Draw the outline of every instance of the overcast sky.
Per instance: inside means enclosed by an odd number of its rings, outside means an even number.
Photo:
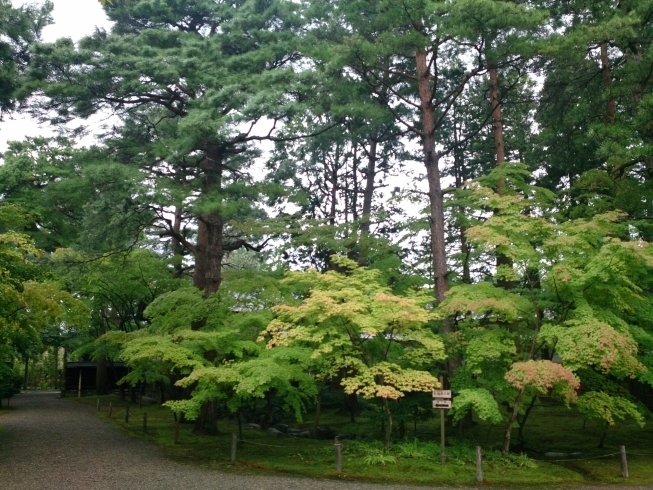
[[[69,37],[75,40],[92,33],[96,27],[108,29],[110,24],[98,0],[53,0],[54,7],[53,16],[54,23],[46,27],[43,32],[43,41],[52,42],[61,37]],[[6,151],[8,140],[22,140],[25,136],[48,135],[53,134],[46,125],[40,125],[35,121],[27,117],[19,115],[5,117],[4,121],[0,123],[0,152]],[[13,5],[17,6],[30,3],[42,3],[37,1],[12,0]]]

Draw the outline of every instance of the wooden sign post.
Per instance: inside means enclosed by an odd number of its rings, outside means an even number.
[[[432,393],[433,400],[432,405],[434,409],[440,409],[440,418],[441,440],[441,464],[444,465],[446,460],[445,447],[445,410],[451,408],[451,396],[452,398],[451,390],[433,390]],[[443,377],[440,377],[440,385],[443,386]]]

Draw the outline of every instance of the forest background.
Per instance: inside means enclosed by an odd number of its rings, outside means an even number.
[[[166,406],[194,422],[197,433],[214,434],[221,414],[272,425],[278,413],[301,419],[309,409],[318,421],[323,396],[338,396],[353,419],[364,406],[375,407],[382,420],[385,450],[391,446],[395,425],[430,414],[430,391],[444,384],[454,392],[452,421],[482,420],[505,426],[501,449],[509,452],[514,428],[519,435],[538,399],[555,399],[608,427],[626,419],[642,425],[649,409],[633,392],[652,383],[651,233],[653,5],[650,1],[341,0],[337,1],[234,0],[113,0],[103,6],[113,25],[75,42],[65,38],[43,44],[38,37],[49,21],[51,5],[17,7],[0,0],[0,104],[4,117],[27,113],[48,122],[58,135],[11,142],[0,167],[0,396],[14,394],[31,360],[59,355],[98,361],[97,393],[108,391],[107,368],[121,360],[131,368],[125,382],[155,387]],[[86,120],[93,120],[95,144],[81,146]]]

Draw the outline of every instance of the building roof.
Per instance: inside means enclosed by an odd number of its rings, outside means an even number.
[[[72,362],[67,362],[66,365],[67,369],[72,368],[93,367],[97,367],[97,362],[93,361],[74,361]],[[125,364],[122,362],[113,362],[108,364],[109,367],[125,367]]]

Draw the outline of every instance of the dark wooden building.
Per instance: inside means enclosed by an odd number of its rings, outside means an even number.
[[[91,392],[96,391],[97,369],[97,362],[80,361],[78,362],[67,362],[65,370],[65,379],[64,390],[67,392],[77,392],[81,375],[81,388],[82,392]],[[107,366],[107,373],[108,383],[111,391],[119,389],[117,382],[129,372],[123,362],[115,362]]]
[[[643,404],[651,411],[653,411],[653,388],[649,384],[640,382],[636,380],[630,380],[629,384],[629,388],[630,394],[640,401]]]

